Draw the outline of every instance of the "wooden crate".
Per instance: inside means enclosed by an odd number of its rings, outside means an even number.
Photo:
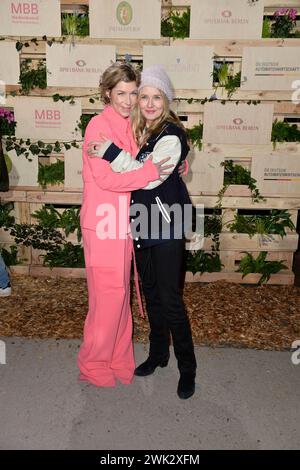
[[[255,283],[261,275],[251,274],[242,281],[242,275],[235,272],[245,249],[256,255],[263,250],[268,251],[268,260],[287,259],[288,270],[272,276],[269,283],[280,284],[291,284],[294,278],[291,270],[294,252],[298,243],[298,234],[290,233],[282,240],[278,237],[265,244],[257,235],[251,239],[245,234],[237,234],[229,232],[225,225],[220,236],[221,249],[220,254],[224,267],[221,273],[206,273],[194,276],[187,275],[186,280],[205,282],[211,282],[222,279],[238,282]],[[88,38],[75,38],[78,44],[110,44],[116,46],[117,59],[122,59],[126,54],[130,54],[134,63],[142,63],[144,45],[188,45],[213,46],[215,55],[229,63],[233,73],[240,71],[244,46],[269,47],[300,47],[300,39],[286,39],[232,40],[175,40],[168,38],[162,38],[158,40],[142,40],[94,39]],[[33,211],[47,203],[63,205],[81,205],[82,190],[78,188],[65,189],[63,185],[49,186],[45,191],[41,188],[13,188],[2,196],[2,201],[12,201],[24,205],[19,207],[24,221],[33,221],[30,215]],[[270,197],[259,203],[253,203],[248,186],[231,185],[227,190],[222,201],[222,213],[224,222],[231,220],[239,209],[289,209],[293,222],[297,222],[298,210],[300,206],[300,196],[282,198],[280,194]],[[263,146],[253,145],[239,145],[203,144],[203,151],[217,155],[224,155],[226,159],[232,159],[246,168],[251,169],[252,155],[295,155],[300,157],[300,143],[277,144],[275,151],[271,143]],[[252,99],[274,103],[274,118],[281,120],[285,117],[297,117],[300,113],[300,103],[296,104],[291,102],[290,92],[266,91],[248,91],[237,89],[231,100],[247,100]],[[55,93],[77,96],[81,99],[83,113],[101,112],[103,105],[100,101],[89,103],[89,95],[99,93],[98,88],[65,88],[49,87],[45,90],[33,90],[29,96],[51,96]],[[40,251],[31,249],[31,266],[15,266],[16,271],[23,269],[33,275],[85,277],[85,269],[56,268],[52,270],[41,266]],[[198,102],[176,101],[173,108],[184,120],[185,127],[190,127],[203,121],[204,106]],[[22,47],[21,59],[30,58],[35,61],[46,58],[45,42],[40,39],[37,45],[31,43],[29,48]],[[213,208],[217,201],[217,195],[212,192],[200,191],[192,195],[193,203],[202,203],[207,208]],[[277,7],[299,7],[299,0],[287,0],[280,2],[273,0],[265,0],[265,15],[270,15]],[[195,98],[204,99],[212,94],[212,90],[185,90],[177,89],[175,94],[179,98]],[[61,0],[63,11],[79,11],[88,4],[88,0]],[[162,0],[162,15],[169,11],[171,5],[183,9],[189,5],[189,0]],[[227,92],[219,87],[216,93],[217,98],[227,100]],[[14,98],[8,96],[6,107],[13,108]],[[210,249],[212,242],[210,238],[204,241],[206,249]],[[25,42],[28,38],[16,37],[9,40]],[[76,236],[71,235],[68,240],[77,243]],[[16,91],[19,87],[8,87]]]
[[[241,259],[246,255],[241,251],[231,251],[220,251],[220,255],[221,263],[223,264],[222,271],[229,272],[234,272],[238,269]],[[285,273],[289,272],[292,275],[292,271],[294,251],[289,252],[287,251],[278,252],[276,251],[269,251],[266,260],[269,261],[282,261],[288,267],[279,273]],[[255,257],[255,258],[259,255],[260,251],[250,251],[251,255]]]
[[[227,272],[211,273],[202,273],[204,274],[196,273],[194,276],[191,272],[187,272],[185,278],[185,282],[200,282],[204,283],[211,282],[223,281],[236,283],[241,284],[257,284],[261,276],[261,275],[256,273],[250,274],[242,278],[242,273],[231,272]],[[272,274],[267,284],[270,285],[293,285],[295,277],[293,273],[289,274]]]
[[[222,226],[222,232],[230,232],[230,224],[234,222],[235,215],[239,213],[239,209],[231,209],[227,208],[221,210],[223,228]],[[296,228],[298,216],[298,210],[296,209],[291,209],[287,211],[290,214],[290,218]],[[253,208],[253,210],[248,210],[246,215],[255,215],[258,209],[259,210],[260,210],[258,206],[257,209]],[[286,232],[289,233],[293,233],[295,232],[288,228],[286,228]],[[266,214],[267,214],[271,211],[267,210],[266,210]]]

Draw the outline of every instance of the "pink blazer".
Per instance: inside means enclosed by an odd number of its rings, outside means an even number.
[[[99,247],[103,256],[103,264],[107,265],[109,254],[110,266],[114,266],[117,261],[125,242],[128,231],[128,223],[119,223],[120,220],[129,222],[128,213],[129,215],[130,191],[146,186],[151,181],[158,179],[158,172],[154,164],[148,160],[141,169],[125,173],[114,173],[111,168],[109,162],[105,161],[100,158],[90,158],[87,154],[87,146],[89,142],[99,140],[100,134],[111,140],[118,146],[136,156],[138,150],[133,137],[129,119],[123,118],[110,106],[106,106],[101,114],[92,118],[87,127],[85,134],[83,148],[83,169],[82,173],[84,183],[82,205],[80,215],[82,229],[96,230],[97,224],[108,214],[97,215],[97,209],[100,204],[107,204],[109,208],[114,208],[116,217],[116,239],[109,239],[101,240]]]

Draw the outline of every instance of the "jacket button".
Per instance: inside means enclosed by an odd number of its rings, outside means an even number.
[[[135,239],[137,242],[139,238],[137,237]]]
[[[134,200],[132,198],[131,203],[134,203]]]
[[[139,245],[138,243],[137,248],[140,248],[140,244]]]
[[[131,218],[131,222],[134,222],[134,220],[135,219]]]

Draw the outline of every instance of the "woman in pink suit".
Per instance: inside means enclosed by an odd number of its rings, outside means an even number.
[[[84,328],[84,339],[78,355],[78,364],[80,371],[79,379],[89,382],[97,386],[114,387],[117,379],[122,383],[129,384],[132,380],[135,367],[132,343],[132,322],[129,299],[130,270],[133,247],[128,228],[128,215],[131,191],[145,187],[149,182],[157,180],[170,166],[162,166],[169,158],[155,164],[151,160],[146,162],[143,167],[123,174],[113,172],[108,161],[100,159],[91,159],[88,155],[88,145],[93,141],[99,141],[99,137],[103,136],[135,157],[138,150],[131,131],[129,115],[137,99],[138,75],[131,66],[115,64],[108,68],[103,74],[101,86],[102,99],[106,105],[103,112],[92,119],[86,129],[83,147],[83,178],[84,184],[81,217],[89,301],[89,309]]]

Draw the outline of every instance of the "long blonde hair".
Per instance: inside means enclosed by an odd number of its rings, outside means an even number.
[[[138,146],[142,147],[152,135],[157,134],[163,129],[167,122],[173,123],[184,129],[184,127],[181,122],[177,115],[171,110],[170,111],[169,101],[164,92],[160,91],[161,95],[163,99],[163,112],[160,117],[156,120],[148,127],[146,127],[146,121],[141,112],[139,107],[140,91],[138,97],[138,102],[134,109],[132,113],[131,120],[134,137]]]

